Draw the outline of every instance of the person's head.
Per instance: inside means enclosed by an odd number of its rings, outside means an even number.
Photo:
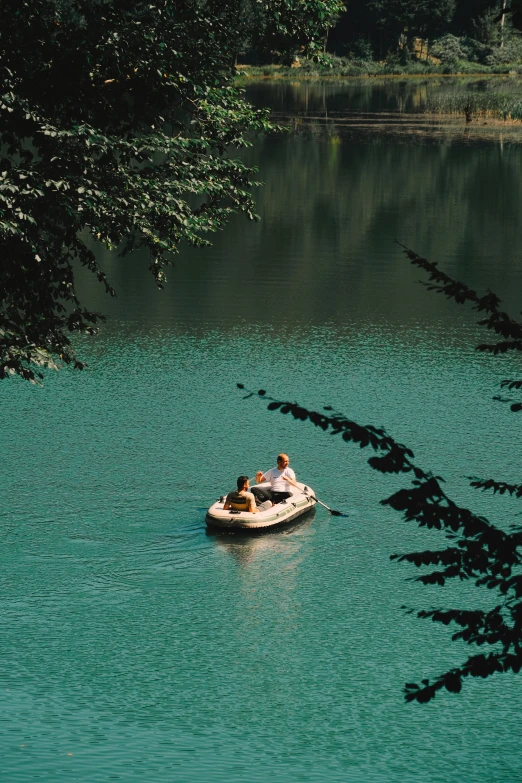
[[[248,489],[249,485],[249,480],[248,476],[243,476],[243,475],[238,477],[237,482],[237,490],[240,491],[247,489]]]
[[[287,454],[281,453],[277,458],[277,464],[279,469],[281,470],[285,468],[289,465],[289,458]]]

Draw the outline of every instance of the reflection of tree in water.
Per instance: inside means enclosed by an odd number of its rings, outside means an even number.
[[[424,112],[430,101],[463,93],[483,95],[487,93],[520,99],[522,89],[518,79],[497,77],[492,79],[476,78],[449,78],[431,77],[423,78],[380,78],[285,81],[253,84],[247,87],[247,97],[257,105],[270,106],[274,112],[283,111],[289,114],[325,113],[329,114],[342,111],[361,112]]]
[[[418,145],[462,144],[470,141],[493,144],[501,144],[501,137],[513,144],[522,145],[522,125],[518,122],[510,124],[499,118],[477,117],[472,125],[467,124],[474,118],[469,119],[464,107],[460,113],[454,114],[406,113],[359,113],[331,114],[310,113],[305,116],[278,114],[273,117],[277,122],[291,129],[293,135],[317,141],[338,143],[342,140],[377,145],[395,144]]]
[[[414,312],[419,296],[417,287],[403,285],[418,278],[405,264],[393,240],[405,241],[427,255],[451,260],[451,274],[477,287],[491,285],[504,297],[504,272],[516,269],[522,183],[520,171],[522,128],[496,127],[488,141],[477,140],[490,134],[490,126],[473,126],[466,135],[464,118],[454,121],[452,133],[441,132],[442,123],[423,118],[420,130],[409,114],[397,115],[395,126],[387,129],[384,116],[371,127],[352,128],[334,116],[335,104],[325,90],[328,120],[311,117],[312,110],[323,111],[323,86],[308,84],[309,118],[297,117],[303,132],[279,137],[257,137],[254,148],[244,152],[245,162],[259,166],[264,186],[255,194],[262,222],[246,227],[243,220],[236,220],[203,252],[183,248],[165,290],[160,296],[148,272],[148,258],[138,253],[122,262],[100,248],[100,259],[119,295],[109,302],[98,283],[89,292],[89,305],[114,317],[127,318],[126,302],[132,302],[136,312],[178,328],[208,331],[205,322],[220,324],[220,330],[237,328],[238,323],[280,325],[295,333],[311,324],[346,323],[347,314],[356,322],[378,319],[402,330],[405,312]],[[240,269],[247,296],[235,298],[233,308],[222,306]],[[355,88],[338,85],[338,104],[348,106]],[[269,102],[266,91],[288,91],[288,85],[263,85],[264,93],[257,96],[278,108],[275,97]],[[441,304],[426,297],[421,307],[439,319]],[[494,251],[496,261],[485,282],[476,277]],[[425,87],[386,83],[392,95]],[[292,85],[299,99],[305,101],[305,85]],[[383,90],[383,86],[359,85],[359,91]],[[520,144],[509,143],[515,133]],[[287,117],[293,117],[290,103]]]

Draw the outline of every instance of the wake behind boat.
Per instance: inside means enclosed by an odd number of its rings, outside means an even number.
[[[297,481],[292,496],[273,506],[255,513],[230,509],[224,510],[226,495],[222,497],[208,509],[206,519],[207,526],[217,529],[230,531],[249,530],[259,530],[273,528],[287,523],[312,509],[316,505],[315,492],[308,486]],[[264,482],[254,486],[266,489],[270,488],[270,482]]]

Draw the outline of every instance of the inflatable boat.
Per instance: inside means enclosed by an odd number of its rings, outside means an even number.
[[[206,525],[214,529],[231,531],[248,530],[261,530],[276,527],[287,523],[312,509],[316,505],[315,492],[308,486],[297,481],[293,495],[280,503],[255,513],[224,509],[226,495],[224,495],[208,509],[206,517]],[[270,484],[267,482],[256,485],[261,488],[269,488]]]

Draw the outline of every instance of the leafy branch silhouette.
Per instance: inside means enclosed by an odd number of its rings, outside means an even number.
[[[383,427],[361,425],[326,406],[322,412],[309,410],[296,402],[276,400],[261,388],[256,395],[268,401],[268,410],[291,415],[294,419],[312,424],[362,448],[370,448],[375,454],[368,459],[369,466],[382,473],[408,474],[412,477],[409,486],[398,490],[380,503],[402,513],[405,521],[443,532],[450,545],[440,550],[430,550],[391,555],[391,559],[434,569],[415,578],[423,584],[445,585],[447,579],[473,580],[476,586],[495,591],[497,603],[491,610],[438,609],[417,611],[417,617],[456,627],[452,640],[462,640],[476,648],[486,646],[488,651],[471,654],[462,664],[430,680],[405,684],[405,701],[429,702],[443,688],[455,694],[461,691],[464,678],[469,676],[486,678],[496,672],[520,672],[522,664],[522,527],[513,527],[507,533],[485,518],[455,503],[442,488],[443,479],[415,464],[413,451],[390,436]],[[480,344],[476,349],[496,355],[512,350],[522,351],[522,324],[499,309],[500,299],[490,291],[481,296],[461,282],[453,279],[432,263],[402,245],[411,263],[428,273],[427,288],[485,314],[478,323],[501,338],[499,342]],[[490,478],[469,477],[470,485],[478,489],[522,497],[522,486]],[[512,390],[522,389],[522,380],[506,379],[501,385]],[[239,383],[238,388],[247,392],[246,399],[257,393]],[[512,403],[511,410],[522,411],[522,403]]]

